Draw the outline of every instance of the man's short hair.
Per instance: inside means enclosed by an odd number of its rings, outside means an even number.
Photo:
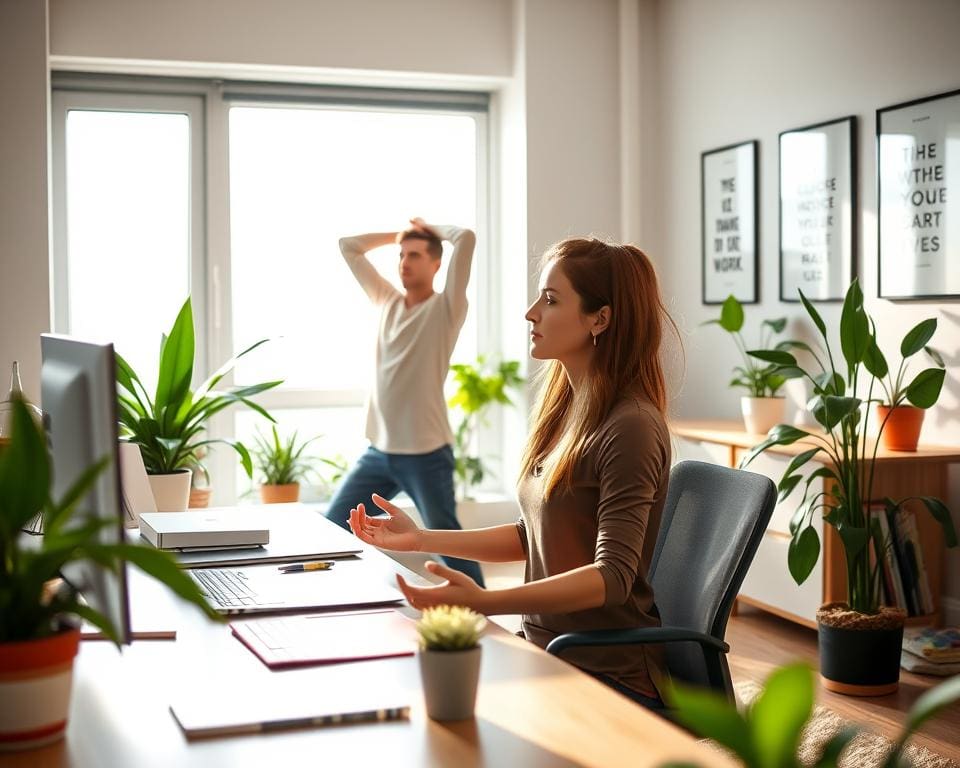
[[[425,241],[427,253],[434,259],[440,259],[443,251],[442,241],[436,236],[419,229],[412,228],[402,231],[397,238],[397,243],[402,243],[408,240],[415,239]]]

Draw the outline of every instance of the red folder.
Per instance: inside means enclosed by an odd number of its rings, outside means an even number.
[[[392,608],[366,611],[280,616],[231,622],[232,633],[269,667],[273,669],[399,656],[414,655],[417,645],[417,634],[414,622]]]

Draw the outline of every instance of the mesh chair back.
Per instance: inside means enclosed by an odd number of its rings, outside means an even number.
[[[651,565],[651,583],[663,626],[686,628],[709,634],[722,640],[733,603],[762,538],[776,502],[776,488],[769,478],[753,473],[701,462],[683,461],[671,470],[668,492],[657,542]],[[673,678],[700,685],[717,688],[716,671],[711,673],[700,649],[691,643],[671,643],[668,649],[668,667]],[[724,687],[730,687],[725,661],[721,660],[726,681]]]

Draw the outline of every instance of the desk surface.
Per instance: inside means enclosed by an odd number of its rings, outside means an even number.
[[[121,653],[105,641],[85,641],[76,662],[70,718],[66,740],[43,749],[19,754],[0,754],[0,766],[73,766],[163,766],[282,766],[316,762],[332,766],[617,766],[655,766],[668,759],[690,760],[704,766],[729,766],[731,762],[670,724],[633,703],[573,667],[493,624],[484,638],[480,688],[475,719],[445,724],[428,720],[422,703],[416,658],[409,657],[272,672],[232,636],[227,626],[211,623],[193,608],[176,602],[154,582],[143,576],[131,579],[133,602],[156,601],[160,612],[178,623],[177,641],[136,641]],[[270,697],[292,685],[303,690],[334,690],[342,686],[374,686],[386,684],[409,688],[413,704],[410,721],[330,727],[188,742],[168,710],[170,700],[179,694],[217,687],[240,696]],[[424,581],[378,551],[365,546],[361,558],[341,561],[336,568],[364,570],[390,582],[398,571],[417,583]]]
[[[672,420],[669,425],[671,432],[678,437],[748,449],[762,442],[767,436],[752,434],[744,431],[742,421],[710,420]],[[876,461],[887,464],[903,462],[951,463],[960,462],[960,447],[928,445],[921,444],[916,452],[893,451],[880,447],[877,452]],[[787,455],[796,455],[819,443],[806,438],[791,445],[770,447],[769,452]],[[818,428],[799,427],[815,434],[823,434]],[[871,455],[874,442],[868,438],[868,448]]]

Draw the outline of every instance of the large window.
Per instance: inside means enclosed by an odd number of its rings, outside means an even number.
[[[115,340],[118,351],[151,381],[155,377],[159,340],[188,292],[193,298],[200,351],[197,381],[224,360],[262,337],[272,341],[241,361],[233,378],[238,383],[283,378],[283,386],[260,396],[285,434],[297,429],[302,437],[321,435],[314,452],[351,462],[364,447],[364,406],[372,379],[377,315],[340,256],[337,241],[343,235],[400,229],[410,216],[475,228],[479,242],[469,291],[471,308],[453,359],[465,361],[498,351],[487,331],[498,308],[480,300],[492,267],[488,253],[486,103],[483,95],[301,88],[257,85],[56,76],[54,83],[55,242],[54,285],[56,331]],[[232,503],[251,487],[230,451],[217,451],[209,458],[216,503]],[[213,434],[250,441],[257,430],[269,430],[268,422],[250,411],[234,411],[213,420]],[[387,246],[369,254],[379,271],[396,284],[397,246]],[[321,482],[306,498],[318,498],[327,490]],[[443,286],[446,258],[435,285]]]

